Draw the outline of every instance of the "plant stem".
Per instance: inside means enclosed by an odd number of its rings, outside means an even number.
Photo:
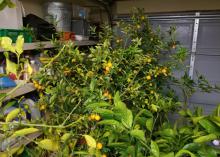
[[[66,121],[70,119],[70,117],[75,110],[77,109],[80,104],[81,101],[78,102],[78,103],[72,110],[67,117],[63,122],[61,126],[64,126],[66,122]]]
[[[6,95],[0,98],[0,108],[1,106],[1,102],[3,102],[5,98],[9,96],[19,88],[25,84],[27,82],[23,83],[19,83],[15,88],[13,88],[10,92],[6,93]]]
[[[44,70],[54,62],[61,54],[64,50],[66,46],[65,44],[60,51],[56,56],[52,58],[48,64],[43,67],[43,71]]]
[[[62,129],[66,128],[71,127],[75,124],[79,123],[84,117],[79,118],[78,120],[71,123],[65,126],[59,125],[54,125],[40,124],[23,123],[19,122],[0,122],[0,125],[10,125],[8,124],[15,125],[19,125],[32,127],[36,127],[51,128],[58,128]]]

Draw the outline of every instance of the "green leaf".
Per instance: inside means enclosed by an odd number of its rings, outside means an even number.
[[[23,35],[19,35],[16,41],[15,48],[15,49],[19,56],[23,53],[23,49],[24,41]]]
[[[175,135],[175,131],[172,129],[163,129],[165,130],[157,131],[159,132],[157,134],[161,135],[163,137],[174,137]]]
[[[94,138],[92,136],[88,135],[83,135],[86,141],[88,146],[92,148],[96,148],[96,142]]]
[[[151,152],[153,156],[154,157],[160,157],[160,153],[159,148],[156,142],[152,141],[151,142]]]
[[[174,157],[174,155],[175,157],[174,152],[172,152],[168,153],[160,154],[160,157]]]
[[[199,153],[200,157],[217,157],[218,155],[218,153],[215,148],[207,145],[203,145],[202,149],[201,147],[199,151],[198,149],[198,155]]]
[[[117,109],[123,109],[121,110],[126,109],[128,108],[126,106],[125,103],[122,102],[120,98],[119,92],[116,92],[115,96],[114,97],[114,104]]]
[[[131,136],[140,140],[145,141],[146,141],[145,136],[145,134],[143,130],[139,130],[135,129],[134,131],[133,129],[130,133]]]
[[[6,1],[9,8],[14,8],[15,6],[14,2],[13,4],[11,0],[8,0]]]
[[[146,128],[151,132],[153,129],[153,118],[149,118],[148,120],[147,118],[146,124]]]
[[[15,49],[12,45],[12,40],[8,37],[1,37],[0,40],[0,47],[1,47],[6,51],[10,51],[15,53]]]
[[[103,120],[97,123],[100,125],[116,125],[117,126],[121,124],[117,121],[115,120],[114,120]]]
[[[95,87],[96,83],[97,80],[93,78],[91,81],[90,86],[90,91],[93,92]]]
[[[103,101],[104,102],[92,103],[86,106],[86,109],[89,110],[93,110],[97,108],[104,107],[112,106],[108,103]]]
[[[205,130],[209,133],[213,133],[217,135],[220,135],[220,127],[219,127],[214,123],[207,119],[201,119],[199,122],[200,125],[205,129],[207,129]]]
[[[186,144],[183,148],[183,149],[191,151],[198,151],[200,149],[201,145],[198,143],[188,143],[190,144]]]
[[[110,110],[106,109],[98,108],[92,111],[95,113],[99,113],[100,114],[102,118],[113,118],[114,114],[114,112]]]
[[[182,156],[187,154],[191,156],[189,157],[196,157],[196,155],[187,150],[181,149],[180,152],[179,150],[175,156],[176,157],[182,157]]]
[[[219,128],[220,126],[220,117],[216,116],[212,116],[211,118],[212,122],[214,122]]]
[[[193,124],[197,124],[200,120],[206,117],[207,116],[200,116],[198,117],[193,117],[191,118],[193,122]]]
[[[55,152],[59,150],[60,147],[58,142],[54,141],[50,139],[44,139],[42,140],[37,143],[39,147],[46,150],[53,151]]]
[[[195,143],[202,143],[211,141],[217,139],[217,136],[214,134],[210,134],[208,135],[202,136],[195,139],[194,140]]]

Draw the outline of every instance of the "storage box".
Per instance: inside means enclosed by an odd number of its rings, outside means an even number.
[[[19,35],[23,35],[25,43],[31,43],[33,38],[32,39],[31,31],[25,30],[9,29],[0,29],[0,37],[6,37],[4,36],[9,37],[12,39],[13,43],[15,43],[17,39],[17,38]]]

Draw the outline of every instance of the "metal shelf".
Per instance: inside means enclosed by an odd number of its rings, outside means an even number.
[[[51,41],[43,41],[41,42],[25,43],[24,44],[24,48],[22,49],[27,50],[31,50],[43,48],[45,49],[49,48],[53,48],[55,47]],[[84,41],[76,41],[72,42],[74,43],[78,46],[85,46],[94,45],[98,42],[89,40],[88,41],[86,40]],[[1,47],[0,50],[0,52],[3,52],[4,51]]]
[[[6,97],[4,100],[4,101],[9,100],[16,97],[21,96],[25,94],[29,93],[36,90],[36,89],[33,84],[34,83],[27,83],[13,91],[10,95],[11,96]],[[6,89],[0,90],[0,94],[5,93],[11,92],[14,88],[8,88],[10,89]]]

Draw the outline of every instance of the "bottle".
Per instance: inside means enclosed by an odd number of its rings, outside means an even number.
[[[29,79],[28,70],[28,64],[27,60],[24,64],[24,71],[23,76],[23,80],[27,80],[26,81]]]
[[[30,64],[33,70],[33,73],[37,73],[35,72],[39,71],[39,68],[36,63],[35,60],[32,60],[31,59]]]

